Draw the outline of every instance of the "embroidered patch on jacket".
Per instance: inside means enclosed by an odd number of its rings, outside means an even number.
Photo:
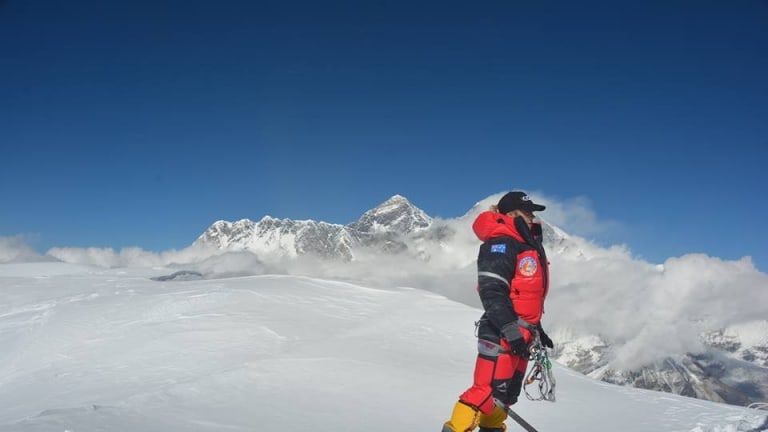
[[[531,257],[523,257],[518,264],[518,269],[520,273],[524,276],[531,276],[535,274],[538,266],[535,259]]]
[[[493,253],[505,253],[506,251],[506,244],[493,244],[495,245],[491,245],[490,251]]]

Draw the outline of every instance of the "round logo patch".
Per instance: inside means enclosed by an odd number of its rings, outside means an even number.
[[[524,276],[531,276],[535,274],[537,270],[537,264],[535,259],[531,257],[525,257],[520,260],[518,265],[518,269],[520,273]]]

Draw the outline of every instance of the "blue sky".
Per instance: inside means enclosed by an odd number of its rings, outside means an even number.
[[[156,251],[187,246],[215,220],[258,219],[264,215],[347,223],[394,194],[404,195],[432,216],[457,217],[486,196],[513,188],[536,191],[553,200],[586,202],[598,221],[612,228],[593,234],[599,243],[625,243],[638,255],[655,262],[695,251],[730,259],[751,255],[761,270],[768,270],[768,193],[768,3],[764,1],[485,1],[481,2],[303,1],[208,2],[190,1],[10,1],[0,2],[0,236],[22,235],[41,252],[52,246],[140,247]]]

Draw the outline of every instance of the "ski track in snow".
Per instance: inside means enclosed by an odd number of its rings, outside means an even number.
[[[373,289],[347,283],[288,276],[264,276],[180,282],[149,281],[159,270],[97,270],[61,264],[0,265],[0,427],[0,431],[243,431],[278,430],[349,431],[439,430],[457,397],[470,383],[475,354],[473,323],[480,311],[418,289]],[[556,365],[558,403],[521,401],[515,409],[542,432],[569,430],[640,432],[733,432],[757,426],[763,420],[759,413],[736,407],[603,383]]]

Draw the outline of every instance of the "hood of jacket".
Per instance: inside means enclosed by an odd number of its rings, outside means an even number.
[[[524,238],[518,230],[515,224],[515,219],[500,213],[489,211],[485,211],[476,218],[472,226],[474,232],[480,241],[485,242],[491,239],[504,236],[510,236],[521,242],[526,242]]]

